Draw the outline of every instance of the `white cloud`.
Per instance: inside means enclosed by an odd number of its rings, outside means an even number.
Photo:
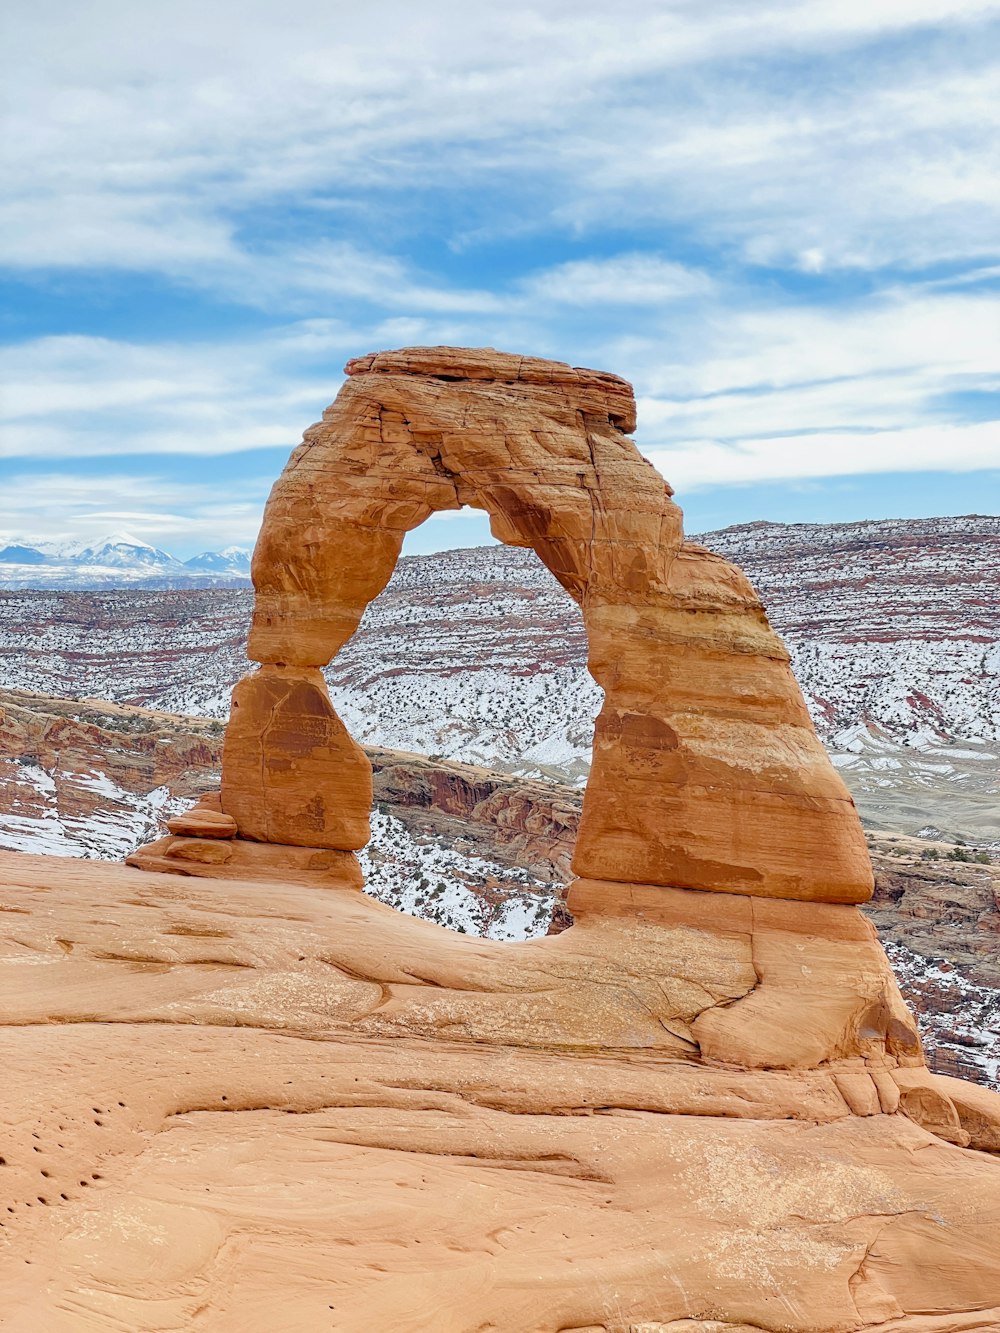
[[[189,460],[293,443],[335,393],[347,355],[411,343],[489,344],[603,366],[634,378],[640,393],[640,439],[681,486],[921,467],[992,467],[993,427],[966,421],[963,394],[998,392],[1000,297],[985,290],[996,277],[1000,215],[1000,0],[716,0],[630,0],[613,8],[593,0],[522,0],[503,6],[381,0],[366,9],[302,0],[293,19],[271,0],[212,3],[100,0],[83,8],[58,0],[46,6],[15,6],[7,19],[6,187],[0,201],[0,260],[23,274],[73,268],[99,281],[106,270],[153,273],[205,304],[204,336],[158,340],[153,304],[145,338],[51,337],[0,350],[5,422],[0,458],[69,460],[107,454],[119,471],[95,491],[53,486],[49,497],[88,524],[119,512],[147,514],[152,525],[207,520],[211,498],[164,488],[151,506],[129,488],[128,454],[178,454]],[[212,302],[249,307],[247,327],[262,328],[261,311],[281,322],[252,335],[212,334]],[[45,521],[42,495],[21,478],[0,503]],[[235,500],[228,538],[245,540],[257,493]],[[500,240],[504,279],[492,279],[485,259]],[[434,258],[436,244],[451,249],[450,277]],[[933,275],[919,284],[905,275],[925,265]]]
[[[97,476],[63,470],[16,476],[8,480],[0,493],[0,544],[19,537],[33,539],[76,537],[98,539],[126,527],[173,553],[190,554],[208,542],[215,545],[238,544],[253,546],[267,491],[266,478],[227,477],[224,491],[217,482],[181,482],[167,473],[140,477],[121,471]]]
[[[707,274],[652,254],[629,253],[602,260],[571,261],[531,275],[521,283],[521,289],[528,300],[568,305],[606,305],[661,306],[667,303],[708,294],[714,285]]]
[[[878,473],[945,470],[955,472],[1000,469],[1000,421],[972,424],[954,424],[870,433],[825,433],[745,440],[730,445],[702,439],[664,449],[647,449],[647,456],[676,489],[683,504],[683,491],[707,486],[746,483],[778,479],[811,478]]]
[[[854,381],[859,401],[875,402],[864,382],[877,377],[920,377],[922,393],[954,390],[965,377],[994,377],[1000,364],[1000,293],[942,293],[893,289],[827,305],[785,302],[766,304],[745,293],[727,293],[712,307],[703,307],[675,356],[671,344],[659,350],[651,337],[642,350],[626,339],[607,348],[614,359],[629,358],[642,391],[648,395],[692,398],[741,390],[757,392],[844,380]]]
[[[334,205],[331,225],[338,234],[364,234],[384,209],[404,221],[411,192],[508,185],[509,204],[478,220],[502,230],[525,226],[525,188],[532,198],[532,225],[629,225],[639,218],[681,222],[759,262],[831,267],[994,252],[999,217],[997,41],[965,39],[1000,14],[998,0],[775,0],[765,5],[636,0],[611,10],[593,0],[478,7],[434,0],[417,10],[396,0],[354,9],[304,0],[292,21],[273,2],[199,4],[150,0],[138,11],[116,0],[81,7],[64,3],[20,7],[7,18],[6,223],[2,255],[10,264],[137,267],[227,286],[231,270],[254,251],[240,227],[258,209],[315,199]],[[922,51],[883,52],[871,42],[924,35]],[[294,241],[263,262],[311,266]],[[314,264],[319,293],[342,289],[343,273],[324,288],[322,256]],[[794,62],[816,62],[804,78]]]
[[[639,442],[648,453],[675,449],[685,477],[694,458],[706,476],[733,474],[736,479],[815,475],[818,440],[836,441],[841,459],[863,459],[861,471],[972,466],[947,438],[965,430],[963,394],[1000,391],[1000,295],[895,289],[831,309],[783,304],[763,309],[744,293],[720,289],[675,317],[669,310],[618,338],[577,333],[575,307],[566,312],[573,334],[556,317],[561,306],[553,301],[545,321],[541,303],[520,296],[500,305],[503,315],[457,323],[449,316],[396,317],[358,330],[334,321],[310,320],[289,324],[256,337],[208,344],[128,344],[107,339],[49,338],[0,351],[0,377],[11,386],[0,453],[10,460],[161,453],[203,457],[267,447],[291,447],[336,393],[346,357],[378,347],[443,341],[525,347],[528,324],[544,355],[572,346],[576,361],[603,366],[633,378],[639,390]],[[614,261],[586,266],[589,298],[619,271]],[[961,437],[980,465],[996,436],[971,428]],[[906,462],[907,442],[929,440],[942,447],[935,458],[916,446]]]

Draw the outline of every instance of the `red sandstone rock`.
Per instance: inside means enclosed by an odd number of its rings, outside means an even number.
[[[861,902],[871,894],[871,869],[853,802],[818,742],[782,646],[744,575],[718,557],[682,539],[681,516],[668,487],[625,434],[635,425],[631,389],[616,376],[482,349],[420,348],[356,359],[337,400],[294,453],[269,500],[252,567],[257,596],[249,654],[264,663],[314,669],[328,662],[356,628],[367,604],[387,583],[406,533],[437,511],[471,505],[489,511],[494,533],[506,542],[532,547],[583,609],[593,675],[606,691],[573,868],[589,878],[828,902]],[[227,744],[223,800],[245,834],[277,841],[309,842],[255,775],[264,708],[255,708],[252,727],[239,720],[232,748]],[[366,817],[368,800],[346,749],[343,771],[325,770],[323,792],[339,787],[338,811],[354,830]],[[275,765],[286,763],[278,736],[268,741]],[[317,830],[315,839],[333,845],[329,832]]]
[[[207,837],[195,835],[190,837],[173,837],[169,841],[164,854],[168,857],[188,861],[200,862],[206,865],[215,865],[224,864],[232,859],[233,851],[228,841],[220,840],[216,834],[212,834]]]
[[[144,870],[180,875],[253,881],[281,881],[323,888],[359,890],[364,886],[359,860],[351,853],[336,849],[307,848],[247,841],[239,838],[228,841],[167,836],[137,850],[126,859],[126,864]]]
[[[351,738],[333,708],[321,673],[316,669],[267,666],[237,684],[223,749],[222,804],[226,813],[234,818],[242,837],[264,842],[353,851],[365,845],[370,835],[369,818],[372,796],[371,766],[362,748]]]
[[[141,708],[52,697],[23,691],[0,690],[0,809],[43,820],[53,804],[60,820],[83,825],[106,820],[109,809],[118,811],[124,825],[132,815],[127,803],[129,794],[144,796],[156,788],[166,788],[176,798],[191,800],[200,793],[220,761],[221,737],[212,733],[217,726],[207,719],[185,718]],[[52,798],[27,781],[21,765],[37,765],[49,774],[52,782]],[[102,775],[108,782],[95,783],[94,774]]]
[[[167,820],[167,827],[170,833],[180,836],[221,839],[227,839],[235,837],[237,830],[236,820],[220,811],[214,811],[197,806],[190,811]]]
[[[512,1333],[613,1330],[951,1333],[1000,1325],[998,1099],[928,1074],[917,1034],[872,928],[849,902],[868,895],[868,860],[854,810],[817,742],[784,655],[744,577],[681,538],[678,510],[629,440],[631,393],[614,377],[482,350],[416,349],[361,359],[323,426],[310,433],[273,492],[254,566],[259,595],[253,642],[266,667],[237,686],[225,747],[221,805],[240,827],[238,839],[164,838],[132,860],[175,877],[95,867],[0,857],[5,897],[0,979],[10,1031],[0,1034],[10,1101],[9,1241],[0,1253],[0,1279],[19,1328],[134,1326],[311,1327],[489,1329]],[[317,872],[348,881],[371,798],[370,767],[334,714],[317,668],[335,652],[391,569],[404,533],[431,510],[480,503],[504,538],[533,546],[582,604],[595,676],[606,691],[567,904],[575,923],[559,935],[514,946],[461,938],[349,893],[316,894]],[[108,1182],[91,1205],[73,1197],[96,1151]],[[66,1207],[39,1226],[29,1193],[58,1186]],[[61,1071],[39,1114],[38,1067]],[[232,878],[231,888],[193,883],[199,875]]]

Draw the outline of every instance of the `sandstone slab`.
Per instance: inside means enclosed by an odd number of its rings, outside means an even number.
[[[460,936],[388,910],[358,894],[322,894],[305,885],[178,878],[103,864],[0,854],[0,1051],[5,1073],[0,1255],[4,1326],[18,1333],[103,1333],[109,1329],[250,1333],[312,1329],[524,1333],[759,1330],[785,1333],[982,1333],[1000,1326],[1000,1156],[984,1150],[1000,1123],[1000,1098],[932,1075],[839,1009],[804,1013],[842,1053],[811,1067],[761,1068],[765,1033],[775,1042],[818,930],[863,950],[848,908],[785,903],[780,916],[761,920],[753,898],[648,890],[631,916],[608,914],[606,895],[593,891],[594,911],[556,939],[506,946]],[[741,1042],[740,1007],[780,990],[787,1000],[760,1008],[742,1066],[708,1060],[691,1037],[699,1014],[733,1014],[733,1043]],[[886,1082],[905,1092],[895,1113],[877,1110],[867,1089]],[[881,968],[875,953],[855,959],[855,978]],[[772,938],[778,961],[755,974]]]
[[[138,869],[181,875],[246,880],[281,880],[301,884],[311,884],[319,888],[345,888],[359,891],[363,886],[363,877],[357,857],[352,853],[337,849],[306,848],[272,843],[259,843],[238,838],[224,841],[212,838],[168,835],[138,849],[127,857],[126,863]]]
[[[190,811],[167,820],[167,827],[170,833],[180,836],[214,839],[229,839],[236,836],[238,827],[234,818],[222,812],[196,807]]]

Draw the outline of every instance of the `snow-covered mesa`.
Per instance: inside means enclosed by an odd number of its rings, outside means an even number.
[[[700,540],[747,570],[785,642],[814,720],[865,814],[875,826],[915,833],[927,827],[989,845],[1000,844],[1000,616],[1000,516],[965,517],[820,525],[753,524],[704,535]],[[583,780],[602,693],[586,670],[587,644],[577,608],[531,551],[495,546],[405,559],[326,673],[335,705],[357,740],[520,772]],[[253,599],[249,588],[158,594],[141,585],[122,591],[0,593],[0,685],[67,697],[87,696],[225,720],[233,684],[246,670],[245,637]]]

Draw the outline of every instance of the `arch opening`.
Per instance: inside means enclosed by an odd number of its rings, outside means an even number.
[[[601,692],[586,669],[586,639],[578,609],[532,551],[497,545],[402,558],[387,588],[368,609],[359,628],[324,673],[335,708],[372,763],[374,795],[370,843],[358,852],[367,894],[388,905],[462,932],[500,941],[545,936],[571,875],[569,869]]]
[[[594,725],[604,694],[587,670],[587,643],[581,612],[532,551],[494,544],[409,554],[405,551],[386,589],[370,604],[358,629],[323,672],[335,707],[351,733],[362,745],[408,751],[441,760],[490,768],[524,778],[549,778],[581,787],[588,773]]]

